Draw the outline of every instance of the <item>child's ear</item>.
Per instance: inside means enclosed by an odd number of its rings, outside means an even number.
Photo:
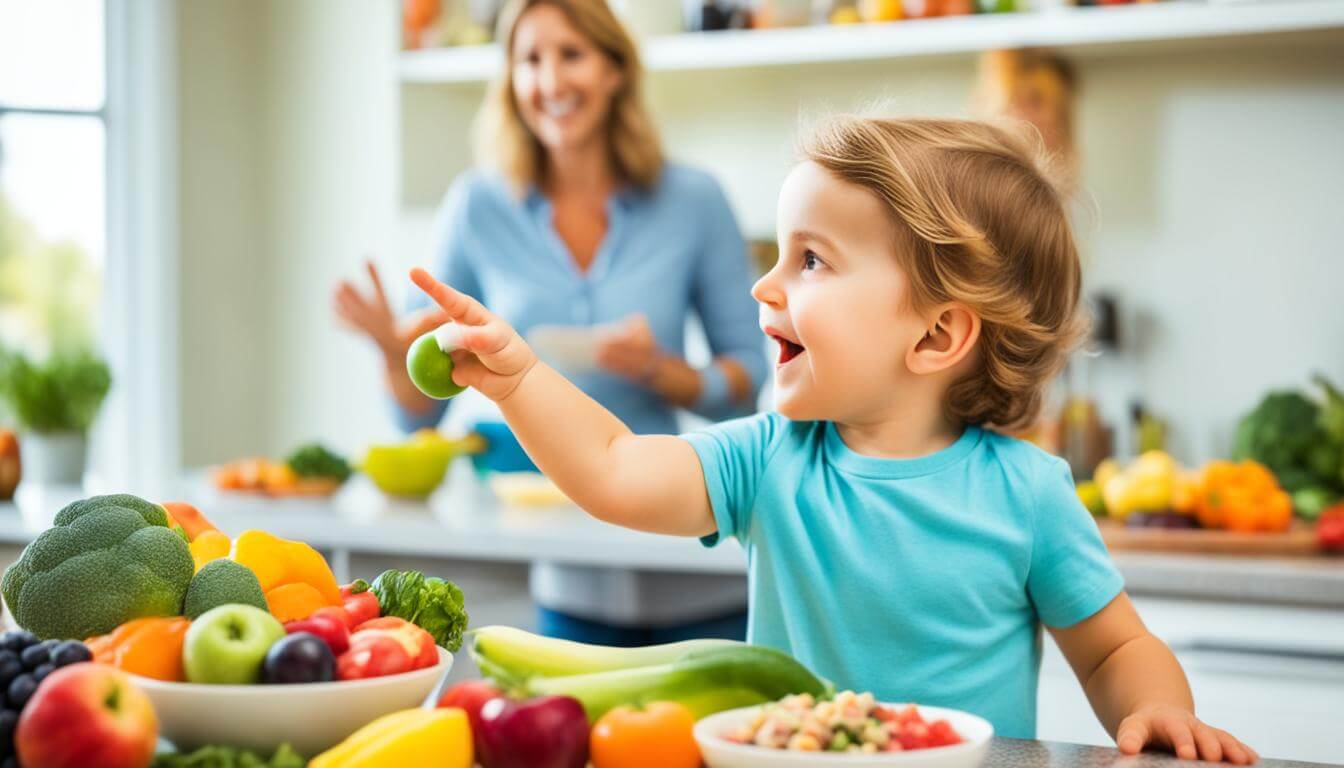
[[[981,328],[981,321],[978,314],[961,304],[948,304],[938,309],[923,337],[906,354],[906,365],[912,373],[924,375],[933,374],[952,368],[966,358],[974,350]]]

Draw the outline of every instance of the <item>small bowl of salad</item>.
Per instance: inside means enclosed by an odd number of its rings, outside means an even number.
[[[994,729],[988,721],[969,713],[944,708],[877,702],[872,694],[842,691],[830,699],[818,700],[808,694],[790,696],[768,704],[726,711],[701,719],[693,730],[708,768],[812,768],[836,766],[860,766],[864,768],[974,768],[983,762]]]

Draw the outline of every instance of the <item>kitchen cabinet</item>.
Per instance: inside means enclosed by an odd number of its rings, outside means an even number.
[[[1133,600],[1149,629],[1170,645],[1188,675],[1195,697],[1197,714],[1203,719],[1238,736],[1262,754],[1280,758],[1322,762],[1344,762],[1344,739],[1338,729],[1344,710],[1344,610],[1147,597],[1140,595]],[[1046,639],[1038,702],[1038,735],[1040,739],[1106,745],[1113,743],[1094,717],[1080,687],[1057,648]]]

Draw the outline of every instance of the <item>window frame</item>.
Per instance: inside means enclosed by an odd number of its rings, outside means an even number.
[[[118,379],[101,420],[103,429],[96,447],[97,484],[161,499],[181,494],[179,363],[178,218],[178,142],[177,18],[174,0],[105,0],[107,90],[104,108],[106,115],[108,237],[100,338]]]

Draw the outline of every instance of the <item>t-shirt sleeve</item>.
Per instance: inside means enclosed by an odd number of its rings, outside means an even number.
[[[1027,589],[1039,617],[1047,626],[1064,629],[1092,616],[1112,601],[1124,589],[1123,579],[1110,557],[1094,521],[1077,496],[1067,463],[1059,459],[1054,459],[1039,470],[1035,484],[1036,501],[1032,555],[1027,581]]]
[[[751,510],[763,474],[781,425],[782,417],[766,413],[720,423],[684,435],[699,457],[717,529],[700,540],[705,546],[712,547],[725,538],[736,538],[744,543],[751,526]]]

